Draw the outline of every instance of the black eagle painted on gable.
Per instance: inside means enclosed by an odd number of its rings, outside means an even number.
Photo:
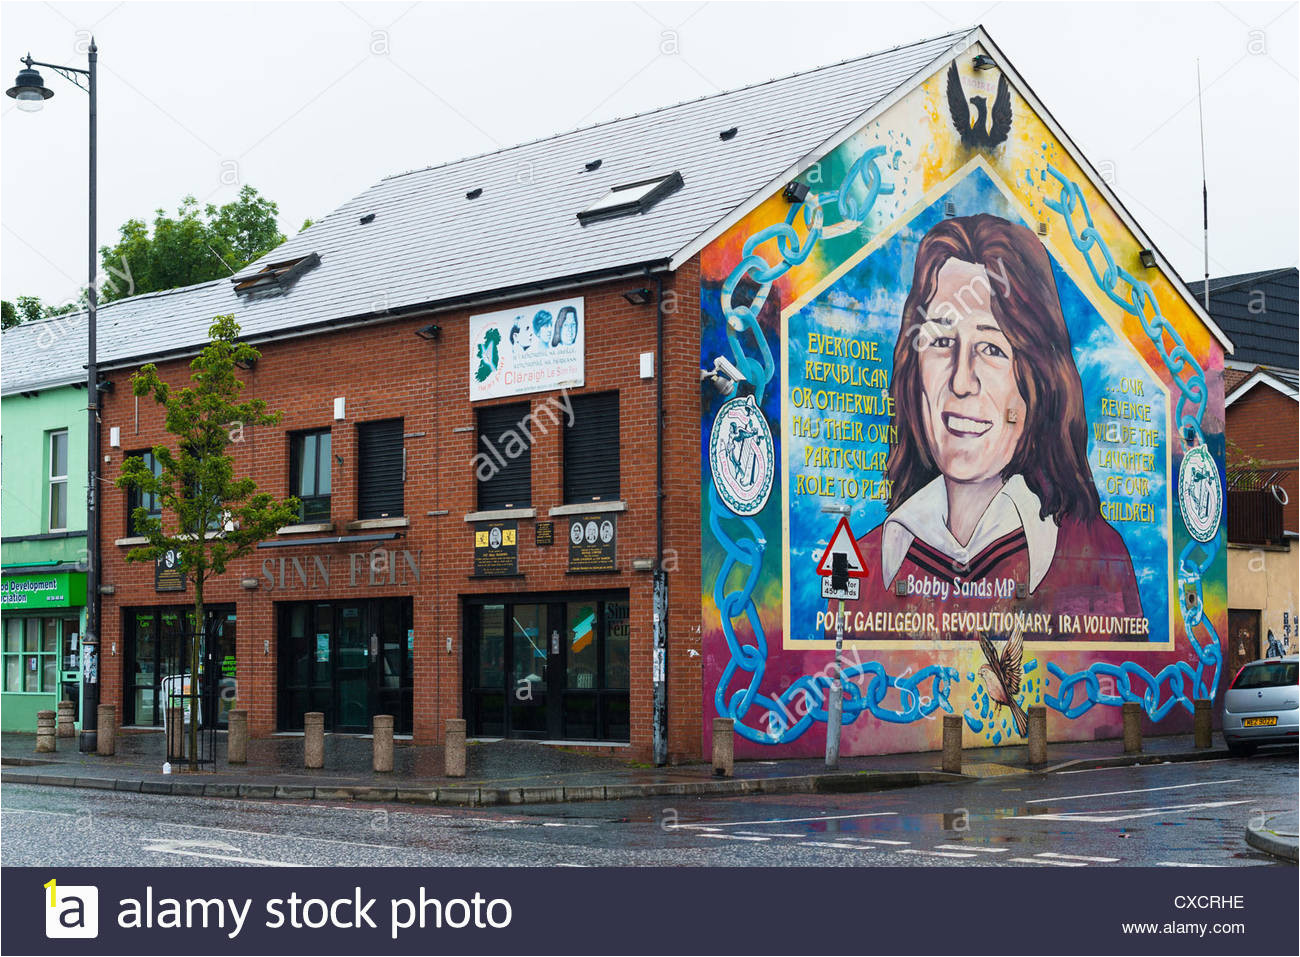
[[[962,144],[969,148],[993,148],[1005,141],[1009,133],[1012,121],[1009,87],[1005,74],[999,78],[996,96],[990,116],[987,107],[987,99],[982,96],[970,97],[969,102],[977,109],[973,123],[955,60],[949,67],[947,79],[947,96],[951,118],[961,138]]]

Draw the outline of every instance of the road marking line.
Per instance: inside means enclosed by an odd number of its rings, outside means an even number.
[[[1187,863],[1168,861],[1155,862],[1152,866],[1181,867],[1210,868],[1216,868],[1227,865],[1222,865],[1199,863]]]
[[[263,866],[284,867],[297,867],[306,866],[297,863],[201,852],[168,847],[165,841],[146,845],[141,849],[145,851],[208,859],[232,863],[243,863]]]
[[[1170,767],[1175,764],[1184,765],[1207,763],[1216,763],[1223,758],[1210,758],[1191,761],[1151,763],[1140,763],[1090,768],[1084,768],[1055,772],[1062,775],[1085,773],[1093,773],[1101,771],[1130,770],[1137,767],[1146,768],[1157,768]]]
[[[1091,823],[1112,823],[1125,820],[1157,816],[1169,811],[1208,809],[1253,803],[1248,799],[1236,801],[1209,802],[1175,806],[1165,806],[1142,811],[1134,809],[1119,809],[1090,812],[1065,812],[1054,814],[1038,814],[1008,817],[1003,820],[1084,822]]]
[[[71,812],[61,812],[44,810],[32,809],[13,808],[3,807],[0,812],[6,813],[35,814],[45,816],[55,816],[78,817],[83,815]],[[87,811],[88,814],[93,812]]]
[[[870,843],[888,845],[905,846],[911,843],[910,841],[904,841],[881,839],[859,838],[854,839]]]
[[[980,847],[965,845],[952,845],[946,844],[935,846],[939,850],[946,850],[965,851],[994,854],[1008,852],[1009,848],[996,848]]]
[[[897,852],[905,854],[916,854],[949,858],[974,858],[975,854],[966,852],[958,853],[946,851],[907,848]]]
[[[767,837],[757,836],[745,836],[733,834],[701,833],[698,837],[754,842],[764,842],[771,839]]]
[[[897,812],[868,812],[868,813],[827,816],[819,816],[779,819],[748,821],[718,822],[711,824],[683,824],[673,825],[674,828],[693,829],[711,829],[723,827],[744,826],[758,826],[771,824],[810,822],[853,819],[881,816],[897,816]]]
[[[264,838],[284,840],[300,840],[359,847],[392,850],[399,849],[402,845],[392,845],[378,844],[312,837],[285,833],[280,834],[249,830],[234,829],[216,826],[185,824],[168,822],[158,822],[164,827],[197,829],[215,831]]]
[[[590,824],[584,824],[561,822],[540,822],[540,826],[549,827],[561,827],[584,828],[594,828],[598,825]]]
[[[1008,863],[1041,864],[1060,866],[1083,867],[1087,866],[1087,862],[1059,860],[1038,858],[1017,857],[1017,858],[1006,859]]]
[[[1208,786],[1231,783],[1240,783],[1242,779],[1225,779],[1216,781],[1198,782],[1168,786],[1074,795],[1052,798],[1035,799],[1024,802],[1028,804],[1041,803],[1055,803],[1088,798],[1172,790],[1203,786]]]
[[[1119,859],[1107,857],[1089,856],[1051,852],[1041,852],[1034,855],[1034,857],[1075,861],[1081,861],[1095,863],[1117,863]]]
[[[760,836],[768,838],[785,838],[802,839],[810,836],[805,833],[784,833],[774,832],[763,835],[756,832],[734,832],[738,835]]]
[[[840,842],[822,841],[810,841],[802,842],[803,846],[853,850],[858,851],[868,850],[871,848],[864,848],[854,844]]]

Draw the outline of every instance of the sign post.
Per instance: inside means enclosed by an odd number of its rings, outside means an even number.
[[[822,576],[821,596],[838,602],[835,620],[835,642],[832,686],[827,707],[827,733],[825,759],[826,768],[831,771],[838,767],[842,726],[843,689],[842,656],[845,599],[856,600],[860,594],[860,580],[868,576],[866,565],[859,551],[848,520],[850,510],[847,505],[836,503],[823,506],[822,512],[840,515],[840,521],[817,565],[817,573]]]

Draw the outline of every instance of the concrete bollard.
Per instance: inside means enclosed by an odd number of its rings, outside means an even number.
[[[713,769],[714,775],[728,777],[733,776],[734,768],[734,722],[731,718],[714,717],[713,722],[712,753]]]
[[[462,719],[448,719],[446,725],[444,752],[445,766],[445,776],[450,777],[464,777],[466,773],[466,721]]]
[[[169,761],[179,761],[185,757],[185,731],[184,710],[180,707],[168,707],[166,716],[167,732],[167,757]]]
[[[227,764],[247,764],[248,728],[248,714],[246,709],[233,709],[228,712],[227,751]]]
[[[373,771],[380,773],[392,772],[394,765],[394,744],[393,733],[394,719],[392,715],[374,715],[372,726],[373,760]]]
[[[56,735],[60,738],[71,738],[75,736],[75,703],[69,700],[60,700],[57,707],[57,728]]]
[[[114,705],[108,704],[100,704],[97,709],[96,755],[101,756],[111,756],[115,754],[116,723],[116,709]]]
[[[324,714],[320,712],[307,712],[304,716],[304,764],[307,769],[318,769],[323,768],[324,760]]]
[[[949,773],[960,774],[962,769],[962,717],[957,715],[943,715],[942,761],[942,771]]]
[[[56,737],[55,712],[51,710],[39,710],[37,714],[36,743],[35,749],[37,753],[51,753],[56,751]]]
[[[1194,748],[1199,749],[1208,749],[1212,747],[1212,701],[1208,699],[1194,699]]]
[[[1141,726],[1142,708],[1137,702],[1125,702],[1122,707],[1123,733],[1123,748],[1125,754],[1140,754],[1142,750],[1142,731]]]
[[[1033,705],[1028,708],[1028,761],[1031,766],[1041,765],[1047,763],[1047,710],[1045,705]]]

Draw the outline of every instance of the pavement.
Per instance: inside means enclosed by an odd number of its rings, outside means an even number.
[[[1048,744],[1048,763],[1038,768],[1028,768],[1026,746],[966,750],[962,776],[942,772],[940,752],[842,758],[838,771],[828,772],[821,758],[737,762],[733,777],[717,777],[706,763],[655,768],[571,749],[520,740],[471,744],[467,750],[467,773],[463,779],[443,776],[443,748],[397,741],[392,773],[373,772],[369,737],[326,735],[324,769],[308,770],[302,766],[302,736],[280,736],[249,741],[247,765],[234,767],[225,761],[225,735],[218,735],[216,768],[191,773],[182,767],[164,775],[164,741],[161,733],[118,734],[116,754],[107,758],[76,751],[76,739],[60,739],[57,753],[36,755],[34,734],[6,733],[0,738],[0,782],[195,797],[398,802],[460,806],[516,805],[679,796],[723,797],[762,794],[857,793],[982,778],[1212,759],[1228,756],[1220,741],[1206,751],[1193,748],[1190,735],[1146,737],[1141,755],[1123,755],[1120,740]]]
[[[1246,841],[1251,846],[1281,859],[1297,863],[1299,855],[1298,850],[1298,811],[1292,810],[1266,817],[1262,822],[1248,825],[1246,831]]]

